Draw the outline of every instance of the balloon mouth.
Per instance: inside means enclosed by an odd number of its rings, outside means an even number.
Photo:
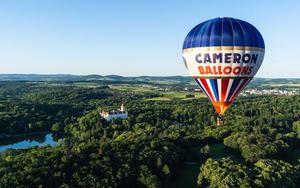
[[[220,102],[212,101],[212,103],[216,111],[219,115],[223,115],[231,103],[232,102]]]

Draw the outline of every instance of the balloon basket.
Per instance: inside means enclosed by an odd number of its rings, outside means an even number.
[[[224,124],[224,117],[222,115],[218,115],[217,118],[217,125],[220,126]]]

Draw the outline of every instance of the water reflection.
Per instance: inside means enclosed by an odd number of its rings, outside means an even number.
[[[47,134],[45,133],[41,134],[36,134],[21,136],[17,136],[13,137],[5,138],[0,139],[0,152],[9,149],[23,149],[28,147],[39,146],[43,146],[48,145],[53,146],[57,145],[58,140],[63,137],[58,135],[54,136],[50,133]]]

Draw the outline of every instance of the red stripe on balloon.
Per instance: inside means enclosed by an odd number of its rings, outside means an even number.
[[[208,85],[205,79],[200,79],[201,82],[204,87],[204,88],[210,97],[212,101],[213,99],[214,101],[214,98]]]
[[[222,79],[221,82],[221,88],[222,86],[221,91],[221,102],[224,102],[225,100],[226,95],[227,91],[228,83],[229,83],[229,79],[227,77],[226,79]]]

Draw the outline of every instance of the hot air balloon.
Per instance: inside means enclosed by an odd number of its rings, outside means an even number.
[[[263,62],[265,47],[263,37],[255,27],[249,23],[238,19],[225,17],[223,18],[216,18],[201,23],[193,28],[186,37],[183,44],[182,52],[184,63],[190,74],[212,103],[218,115],[218,124],[222,124],[224,113],[235,98],[251,80],[255,75]]]

